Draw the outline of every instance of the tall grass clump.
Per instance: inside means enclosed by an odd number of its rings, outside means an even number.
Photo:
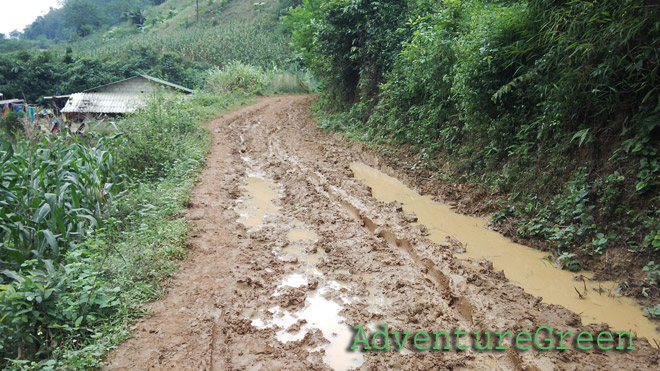
[[[205,85],[205,91],[217,94],[224,93],[238,93],[263,95],[267,93],[284,94],[305,94],[313,92],[318,84],[312,75],[307,71],[296,71],[290,72],[280,70],[276,67],[269,69],[248,65],[237,61],[233,61],[221,68],[216,67],[207,71],[207,77]]]
[[[216,67],[208,71],[208,73],[205,85],[205,90],[215,93],[237,92],[251,94],[263,94],[266,86],[270,80],[270,76],[263,68],[249,65],[236,61],[232,61],[224,66],[222,69]]]

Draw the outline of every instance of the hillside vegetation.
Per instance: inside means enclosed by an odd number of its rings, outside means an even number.
[[[659,79],[660,15],[656,1],[515,0],[396,0],[392,1],[304,0],[302,5],[292,10],[286,21],[292,31],[297,54],[325,81],[321,108],[332,116],[321,118],[323,128],[342,131],[363,142],[378,144],[395,159],[413,153],[417,160],[400,165],[429,170],[436,177],[474,183],[491,191],[498,210],[492,220],[530,241],[542,241],[566,269],[593,268],[603,277],[622,279],[621,289],[637,295],[657,298],[660,270],[660,220],[659,201],[660,179],[660,94]],[[649,315],[660,316],[660,307],[650,308]]]
[[[27,27],[20,40],[3,40],[7,42],[23,42],[24,49],[0,55],[0,90],[8,97],[24,97],[31,103],[42,103],[43,96],[69,94],[143,73],[155,76],[191,88],[203,87],[205,71],[214,66],[221,67],[233,60],[265,68],[302,74],[299,63],[291,57],[289,46],[290,38],[279,26],[279,16],[293,1],[271,1],[260,5],[246,0],[200,0],[198,20],[195,0],[170,0],[153,7],[150,1],[107,1],[99,3],[89,0],[68,0],[61,9],[54,10]],[[96,10],[109,16],[105,21],[94,25],[93,29],[84,35],[49,32],[54,26],[69,27],[63,19],[68,19],[69,4],[91,2]],[[31,37],[43,41],[45,36],[49,50],[33,51]],[[128,9],[115,17],[99,9],[103,6]],[[62,19],[50,27],[35,31],[45,18]]]

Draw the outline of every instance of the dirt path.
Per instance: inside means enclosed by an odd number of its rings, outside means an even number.
[[[209,124],[215,140],[205,169],[194,191],[188,217],[194,228],[191,238],[193,249],[174,281],[167,298],[152,305],[153,316],[139,322],[133,336],[110,355],[110,370],[251,370],[363,369],[592,369],[641,369],[657,367],[659,354],[644,341],[636,339],[634,351],[513,351],[412,351],[412,338],[406,349],[362,352],[346,350],[354,341],[353,325],[365,326],[370,336],[377,325],[388,323],[392,331],[452,331],[458,326],[469,331],[535,331],[540,325],[573,332],[585,330],[598,334],[606,325],[581,326],[579,316],[560,307],[548,305],[511,284],[487,262],[468,262],[454,258],[451,249],[428,242],[424,228],[410,223],[414,219],[401,213],[399,205],[377,202],[365,185],[353,178],[349,165],[357,160],[379,168],[378,157],[339,136],[319,131],[307,112],[313,96],[270,97]]]

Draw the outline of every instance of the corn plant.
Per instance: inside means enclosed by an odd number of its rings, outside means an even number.
[[[27,259],[51,259],[55,261],[70,244],[80,242],[87,233],[103,224],[102,212],[104,203],[117,192],[117,178],[112,170],[113,159],[111,153],[105,149],[112,138],[95,137],[91,143],[86,143],[69,136],[47,138],[39,142],[20,141],[15,144],[0,140],[0,268],[7,278],[8,272],[19,267]]]

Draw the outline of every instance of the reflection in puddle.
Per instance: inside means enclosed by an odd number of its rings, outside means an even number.
[[[467,251],[459,258],[486,259],[492,261],[495,270],[503,270],[507,278],[532,295],[541,296],[546,303],[558,304],[580,314],[584,323],[607,323],[616,331],[626,331],[631,330],[639,336],[646,337],[652,344],[654,339],[660,342],[660,337],[655,329],[655,325],[644,316],[642,311],[631,298],[608,296],[608,290],[617,284],[613,282],[575,282],[573,273],[556,268],[545,259],[547,254],[531,248],[514,243],[499,234],[486,228],[486,220],[454,213],[449,206],[433,201],[430,196],[421,196],[398,180],[362,163],[352,163],[351,167],[357,180],[361,180],[372,189],[373,196],[383,202],[397,201],[403,204],[404,213],[413,212],[417,215],[419,223],[427,227],[432,241],[442,245],[448,235],[466,245]],[[579,298],[575,290],[583,291],[586,284],[587,292],[584,299]],[[587,272],[580,272],[587,277],[593,276]],[[605,293],[598,294],[601,287],[605,289]]]
[[[271,202],[279,197],[276,190],[277,184],[268,182],[260,177],[250,176],[247,179],[247,184],[242,188],[246,197],[242,202],[241,206],[237,207],[237,210],[240,214],[238,221],[248,227],[256,226],[261,224],[265,216],[272,213],[276,212],[280,209]]]
[[[328,286],[309,293],[306,299],[304,310],[292,313],[279,307],[274,307],[269,309],[273,319],[265,321],[259,318],[252,320],[252,325],[259,329],[269,328],[276,326],[280,328],[276,334],[277,339],[284,343],[303,339],[306,333],[313,329],[319,329],[329,344],[320,347],[324,349],[323,361],[335,370],[348,370],[360,366],[363,362],[363,356],[361,352],[347,350],[353,338],[353,333],[351,329],[345,322],[345,318],[339,314],[343,307],[332,300],[325,299],[322,295],[330,289],[337,290],[344,286],[332,280]],[[301,320],[307,321],[295,334],[286,330]]]
[[[331,342],[325,347],[324,362],[329,365],[335,370],[347,370],[361,365],[363,361],[363,356],[361,352],[346,350],[351,343],[353,337],[353,333],[345,322],[345,318],[340,316],[341,306],[333,301],[328,300],[322,297],[320,293],[316,292],[308,296],[305,309],[299,313],[299,317],[307,321],[307,325],[301,329],[301,332],[310,327],[320,329],[325,338]]]
[[[296,273],[288,276],[284,279],[281,285],[282,286],[287,286],[297,288],[306,285],[308,282],[307,278],[302,274]]]
[[[272,319],[267,321],[260,318],[252,319],[251,325],[258,329],[264,329],[269,328],[275,326],[282,328],[278,333],[278,340],[282,341],[280,338],[280,333],[286,333],[287,335],[286,329],[298,322],[298,319],[292,316],[288,311],[284,311],[278,306],[267,309],[272,315]],[[304,336],[304,332],[300,337],[296,336],[291,337],[290,340],[285,341],[292,341],[301,340]]]

